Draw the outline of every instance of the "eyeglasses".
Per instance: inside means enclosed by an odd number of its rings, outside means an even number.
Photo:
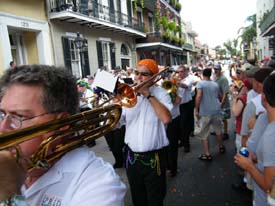
[[[47,114],[51,114],[53,112],[49,113],[44,113],[31,117],[23,118],[25,117],[20,117],[16,115],[11,114],[7,114],[3,111],[0,110],[0,125],[6,118],[6,120],[8,123],[9,127],[13,129],[17,129],[21,128],[22,124],[23,121],[24,123],[24,121],[33,119],[37,117],[43,116]]]
[[[136,70],[134,71],[135,75],[148,76],[152,76],[152,73],[150,72],[141,72]]]

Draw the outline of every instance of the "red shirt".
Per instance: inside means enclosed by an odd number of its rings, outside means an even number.
[[[236,128],[235,132],[238,134],[240,134],[242,122],[242,115],[244,108],[246,104],[247,99],[247,95],[245,94],[240,97],[236,99],[238,100],[236,101],[241,101],[243,104],[244,105],[242,110],[240,114],[238,114],[240,115],[236,117]]]

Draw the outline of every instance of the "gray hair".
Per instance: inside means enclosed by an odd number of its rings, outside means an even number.
[[[15,84],[31,86],[36,86],[41,87],[43,92],[42,101],[43,106],[47,112],[67,112],[70,114],[74,114],[78,112],[79,108],[79,100],[75,77],[71,74],[64,68],[59,68],[54,66],[42,65],[23,65],[21,66],[17,66],[13,69],[9,69],[5,71],[4,75],[0,79],[0,96],[2,100],[2,98],[8,88]]]

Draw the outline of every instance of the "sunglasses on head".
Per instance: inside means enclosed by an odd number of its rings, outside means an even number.
[[[143,72],[135,70],[135,72],[134,70],[135,75],[148,76],[152,76],[152,73],[150,72]]]

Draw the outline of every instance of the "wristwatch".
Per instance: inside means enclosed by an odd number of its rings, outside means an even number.
[[[149,95],[147,97],[148,101],[151,97],[155,97],[149,93]]]

